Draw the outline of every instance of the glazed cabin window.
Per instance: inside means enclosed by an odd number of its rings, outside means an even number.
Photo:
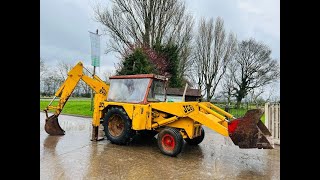
[[[107,101],[114,102],[121,102],[138,103],[143,101],[147,90],[150,79],[144,78],[140,79],[111,79],[110,82],[110,89],[109,89]]]
[[[165,100],[165,85],[163,81],[158,80],[154,80],[151,86],[148,94],[148,99],[146,99],[150,102],[164,102]]]

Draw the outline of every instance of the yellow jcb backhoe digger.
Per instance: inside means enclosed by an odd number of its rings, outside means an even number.
[[[232,115],[209,102],[166,102],[166,83],[168,79],[162,76],[151,74],[146,74],[119,76],[110,77],[110,86],[105,83],[96,75],[92,77],[86,76],[83,72],[83,65],[80,61],[68,74],[67,78],[56,93],[54,97],[45,110],[46,116],[45,131],[51,135],[64,135],[65,131],[60,126],[58,122],[58,117],[80,79],[86,83],[95,91],[94,104],[94,109],[92,123],[93,127],[92,140],[98,141],[98,129],[101,122],[103,126],[105,135],[112,143],[119,144],[127,144],[133,136],[138,133],[151,135],[152,137],[158,134],[157,140],[159,148],[164,155],[175,156],[181,152],[184,140],[191,145],[197,145],[203,141],[205,133],[203,125],[226,137],[230,137],[233,143],[241,148],[256,148],[273,149],[273,145],[270,132],[263,124],[260,119],[263,114],[263,110],[259,109],[250,110],[241,118],[236,119]],[[56,97],[61,97],[57,106],[50,106]],[[51,109],[55,109],[55,113],[49,117],[47,111]]]

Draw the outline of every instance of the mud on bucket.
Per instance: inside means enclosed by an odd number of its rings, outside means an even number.
[[[50,135],[64,135],[65,133],[65,132],[60,126],[58,121],[58,117],[55,115],[53,115],[49,117],[46,120],[45,127],[45,131]]]
[[[236,119],[230,122],[228,126],[229,135],[235,145],[239,146],[239,148],[254,148],[273,149],[274,147],[272,136],[270,132],[260,119],[263,114],[263,110],[259,109],[253,109],[248,111],[247,111],[244,117]]]

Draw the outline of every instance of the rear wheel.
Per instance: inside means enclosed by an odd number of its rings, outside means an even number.
[[[183,138],[179,131],[177,129],[173,128],[165,128],[158,134],[158,138],[157,140],[159,149],[160,149],[163,154],[170,156],[175,156],[179,154],[181,152],[183,144]]]
[[[192,139],[188,138],[185,139],[186,142],[190,145],[196,145],[200,144],[203,140],[205,135],[205,132],[203,128],[201,126],[201,135]]]
[[[105,116],[103,124],[104,128],[105,135],[112,143],[119,144],[125,144],[129,142],[131,137],[133,136],[133,132],[135,132],[130,128],[132,127],[132,123],[125,111],[121,108],[115,107],[111,107],[108,111]]]

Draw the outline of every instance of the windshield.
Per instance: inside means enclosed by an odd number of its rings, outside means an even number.
[[[151,87],[150,88],[148,95],[148,99],[146,99],[150,102],[158,102],[156,101],[164,102],[165,100],[165,86],[164,81],[156,80],[154,80]]]
[[[145,96],[150,79],[144,78],[142,79],[111,79],[110,82],[110,87],[107,100],[111,102],[126,102],[139,103],[143,101]]]

